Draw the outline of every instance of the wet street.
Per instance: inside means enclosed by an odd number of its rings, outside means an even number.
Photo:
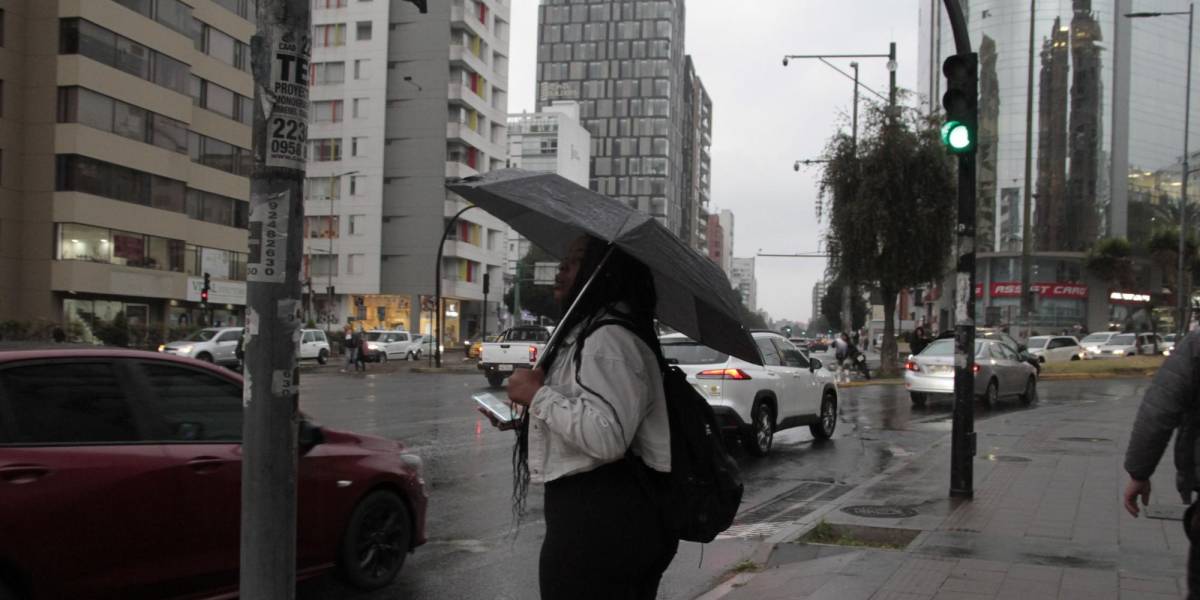
[[[471,395],[487,389],[481,374],[424,375],[405,372],[360,375],[323,372],[304,375],[301,399],[303,410],[323,425],[401,440],[423,458],[430,501],[427,517],[428,543],[410,555],[395,585],[367,595],[349,589],[329,575],[300,585],[299,599],[340,598],[434,600],[458,598],[537,599],[537,559],[544,528],[541,519],[541,493],[535,486],[529,493],[529,513],[515,526],[511,510],[513,433],[496,431],[475,410]],[[707,546],[684,542],[662,585],[660,598],[692,598],[710,588],[713,582],[773,530],[772,508],[799,499],[833,499],[887,469],[898,459],[924,450],[950,432],[950,402],[932,402],[923,409],[913,409],[903,386],[871,386],[842,389],[838,428],[832,441],[815,443],[806,427],[778,432],[771,455],[757,460],[735,448],[747,489],[739,519],[728,533]],[[1139,399],[1147,380],[1042,382],[1039,403],[1027,408],[1014,398],[1002,400],[993,410],[976,403],[977,419],[1000,418],[1015,411],[1030,411],[1065,403],[1087,402],[1103,396],[1112,401]]]

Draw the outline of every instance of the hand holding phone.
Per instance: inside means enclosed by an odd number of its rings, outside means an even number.
[[[490,393],[480,393],[472,397],[479,406],[478,410],[490,419],[493,425],[502,430],[513,429],[516,425],[519,415],[511,404]]]

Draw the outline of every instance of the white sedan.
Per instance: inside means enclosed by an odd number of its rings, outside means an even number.
[[[995,340],[977,340],[975,347],[976,352],[974,368],[975,395],[982,397],[987,404],[992,405],[1002,396],[1018,396],[1023,404],[1032,404],[1037,398],[1037,370],[1005,344]],[[920,354],[910,357],[905,366],[905,387],[909,392],[914,405],[923,407],[930,396],[952,397],[954,393],[954,339],[939,339],[931,343]]]
[[[1078,340],[1072,336],[1034,336],[1029,338],[1027,345],[1029,353],[1038,358],[1039,362],[1045,363],[1075,361],[1084,358],[1085,353]]]
[[[1156,346],[1160,353],[1163,347],[1163,341],[1161,337],[1153,334],[1144,333],[1140,334],[1128,333],[1114,335],[1099,351],[1098,358],[1110,358],[1129,357],[1137,355],[1151,355],[1155,353]]]

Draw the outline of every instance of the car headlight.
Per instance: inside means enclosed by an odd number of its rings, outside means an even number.
[[[376,350],[378,349],[378,345],[376,343],[370,342],[366,345],[369,350]]]
[[[186,346],[181,346],[175,349],[179,352],[186,354],[191,353],[193,349],[193,345],[184,345]]]
[[[1168,348],[1163,351],[1164,356],[1170,356],[1172,351],[1173,350]]]
[[[165,348],[165,345],[161,344],[160,344],[157,349],[158,352],[164,352]]]

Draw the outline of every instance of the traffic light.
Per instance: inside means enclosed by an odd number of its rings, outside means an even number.
[[[790,326],[785,326],[784,329],[785,334],[789,337],[793,336],[792,335],[792,327]]]
[[[485,296],[489,294],[490,288],[490,274],[484,272],[482,282],[482,292]]]
[[[971,152],[977,143],[978,101],[977,56],[974,52],[949,56],[943,63],[943,72],[947,79],[947,90],[943,96],[942,103],[946,113],[946,119],[941,129],[942,142],[950,152],[958,154]]]
[[[203,275],[203,285],[202,289],[200,293],[200,299],[202,304],[206,304],[208,301],[210,286],[210,274],[206,272]]]

